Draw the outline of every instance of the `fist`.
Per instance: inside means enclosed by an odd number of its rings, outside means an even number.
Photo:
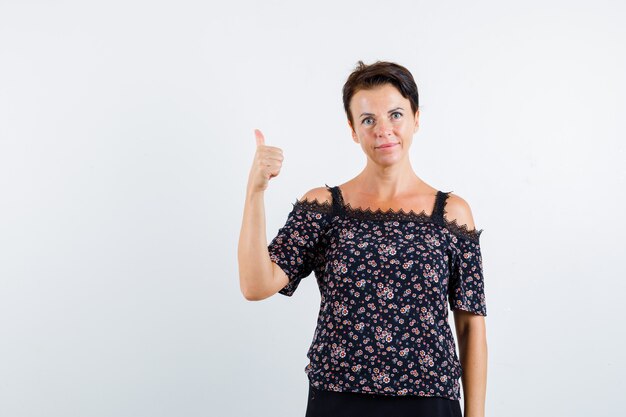
[[[260,130],[255,129],[256,145],[256,150],[249,176],[248,183],[248,188],[250,192],[264,191],[268,188],[269,180],[279,175],[283,159],[283,152],[281,148],[265,145],[264,137]]]

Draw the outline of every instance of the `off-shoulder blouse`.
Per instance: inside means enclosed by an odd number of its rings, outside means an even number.
[[[289,283],[278,293],[292,297],[302,279],[314,272],[321,295],[320,310],[312,342],[307,353],[310,362],[304,369],[313,387],[332,391],[372,393],[388,395],[438,396],[459,400],[462,369],[456,350],[455,341],[448,320],[448,307],[486,316],[483,270],[479,239],[483,230],[471,229],[444,218],[445,203],[450,192],[438,192],[431,215],[422,212],[354,208],[344,203],[340,188],[325,185],[332,194],[332,201],[296,200],[284,224],[268,246],[270,257],[289,277]]]

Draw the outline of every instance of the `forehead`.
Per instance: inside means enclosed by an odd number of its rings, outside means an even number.
[[[397,88],[391,84],[383,84],[383,85],[375,87],[371,89],[362,89],[357,91],[353,96],[351,100],[351,108],[356,111],[359,110],[373,110],[378,108],[383,109],[395,106],[409,106],[410,104],[409,100],[403,97]]]

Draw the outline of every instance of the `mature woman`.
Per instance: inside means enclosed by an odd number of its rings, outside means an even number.
[[[270,179],[279,174],[283,158],[282,149],[265,145],[262,133],[256,130],[257,149],[249,178],[238,254],[241,291],[247,300],[261,300],[278,293],[291,297],[302,279],[315,272],[321,295],[321,305],[313,341],[306,356],[311,360],[305,369],[310,384],[306,416],[461,416],[460,378],[464,394],[464,416],[483,417],[486,391],[487,349],[484,317],[486,312],[482,263],[479,240],[482,230],[475,229],[470,207],[464,199],[450,192],[443,192],[423,181],[411,166],[409,150],[419,126],[418,90],[412,74],[400,64],[379,61],[369,66],[360,61],[343,87],[344,106],[354,142],[360,145],[368,161],[360,173],[344,184],[314,188],[294,203],[286,222],[267,246],[263,196]],[[453,312],[459,351],[457,356],[455,340],[448,322],[448,303]]]

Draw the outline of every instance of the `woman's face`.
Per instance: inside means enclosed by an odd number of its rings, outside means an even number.
[[[409,100],[403,97],[397,89],[391,84],[384,84],[373,89],[361,90],[354,94],[350,103],[350,109],[354,122],[354,126],[349,122],[352,132],[353,141],[360,143],[362,148],[370,159],[383,165],[390,165],[406,156],[411,145],[413,136],[419,128],[419,110],[413,114]]]

